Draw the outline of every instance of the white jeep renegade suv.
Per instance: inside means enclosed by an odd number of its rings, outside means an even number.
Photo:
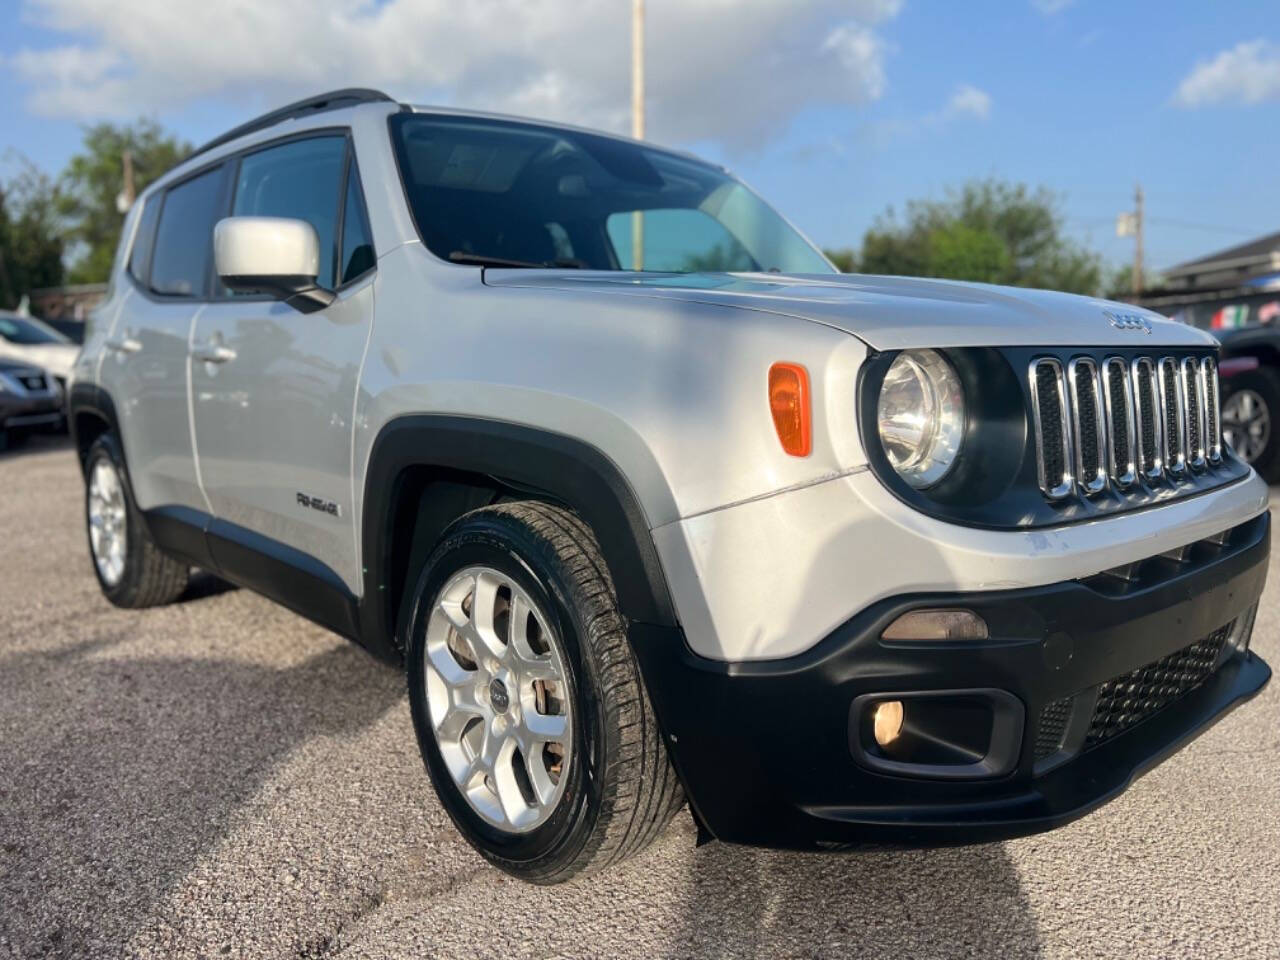
[[[838,274],[812,245],[731,173],[687,155],[583,129],[398,104],[373,91],[346,90],[294,104],[234,130],[198,151],[139,198],[125,225],[109,298],[94,320],[70,388],[94,569],[111,602],[136,608],[175,600],[195,565],[264,594],[406,666],[413,719],[429,776],[460,831],[494,864],[524,879],[551,883],[610,864],[650,843],[687,798],[702,837],[791,848],[971,842],[1045,830],[1092,810],[1267,683],[1271,671],[1248,647],[1270,548],[1266,487],[1221,441],[1215,343],[1204,334],[1140,310],[1083,297],[965,284]]]

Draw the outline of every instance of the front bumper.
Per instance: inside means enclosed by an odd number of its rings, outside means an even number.
[[[1263,687],[1272,671],[1256,654],[1227,647],[1188,691],[1120,732],[1087,745],[1083,735],[1101,685],[1163,659],[1235,622],[1248,627],[1266,578],[1270,538],[1270,514],[1264,513],[1234,528],[1224,543],[1198,542],[1184,562],[1152,556],[1131,582],[1105,575],[1026,589],[897,597],[874,604],[801,655],[782,660],[728,663],[698,657],[667,633],[637,625],[632,636],[655,708],[697,817],[714,836],[725,841],[798,848],[862,844],[939,845],[995,840],[1054,828],[1094,809]],[[1021,723],[1008,765],[997,776],[919,777],[890,773],[854,759],[852,706],[857,698],[879,693],[996,690],[1021,708]],[[880,635],[902,612],[922,607],[965,607],[985,618],[991,640],[965,643],[887,643]],[[1046,752],[1040,727],[1049,722],[1045,709],[1065,702],[1074,717],[1062,727],[1058,749]]]

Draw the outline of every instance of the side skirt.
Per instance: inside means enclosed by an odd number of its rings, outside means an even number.
[[[250,589],[331,630],[360,643],[359,602],[335,571],[301,551],[242,527],[187,507],[158,507],[143,513],[153,540],[168,553],[214,573],[242,587]]]

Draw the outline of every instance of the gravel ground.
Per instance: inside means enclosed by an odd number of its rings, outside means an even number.
[[[712,844],[695,850],[693,826],[683,813],[649,852],[597,878],[549,889],[521,885],[485,865],[456,834],[430,789],[414,742],[402,678],[355,647],[254,595],[204,578],[176,605],[139,614],[116,610],[102,600],[90,569],[81,522],[81,482],[66,444],[45,442],[0,457],[0,764],[0,957],[398,957],[721,956],[1280,957],[1280,682],[1100,811],[1057,832],[1014,842],[951,850],[838,856],[782,854]],[[1259,617],[1254,648],[1274,662],[1280,658],[1280,614],[1272,587]]]

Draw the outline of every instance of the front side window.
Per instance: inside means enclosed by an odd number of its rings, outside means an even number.
[[[183,182],[168,190],[165,196],[155,237],[150,274],[150,287],[157,293],[170,296],[199,297],[204,295],[210,271],[213,226],[221,214],[222,170],[221,166]]]
[[[460,263],[675,272],[724,271],[835,272],[826,259],[751,190],[722,170],[685,156],[602,135],[510,121],[400,113],[391,118],[391,134],[410,207],[425,245],[440,258]]]
[[[316,284],[328,290],[334,287],[339,200],[346,150],[346,139],[342,136],[323,136],[292,141],[247,155],[241,161],[237,178],[232,216],[269,216],[305,220],[315,228],[319,241],[320,258]]]

